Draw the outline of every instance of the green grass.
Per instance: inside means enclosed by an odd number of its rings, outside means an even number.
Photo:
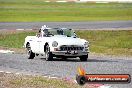
[[[83,30],[84,31],[80,30],[82,31],[76,31],[76,32],[78,36],[87,40],[90,42],[90,50],[91,52],[100,53],[115,55],[132,55],[132,30],[124,31],[96,31],[97,30],[93,31],[89,31]],[[22,48],[24,41],[25,37],[29,35],[34,35],[37,33],[35,32],[20,32],[22,33],[7,34],[1,33],[0,36],[0,46],[12,48]]]
[[[25,22],[48,21],[94,21],[99,20],[97,21],[108,20],[132,20],[132,4],[130,3],[112,3],[108,4],[86,3],[57,3],[53,2],[51,3],[47,3],[43,2],[46,0],[0,0],[0,22]]]
[[[55,79],[51,79],[40,77],[26,77],[26,79],[23,78],[19,79],[11,80],[10,83],[12,86],[15,86],[19,88],[21,87],[25,87],[26,88],[26,87],[39,88],[50,88],[48,87],[55,88],[69,88],[74,87],[79,88],[79,85],[73,84],[72,86],[70,83],[66,82],[63,80]]]
[[[25,37],[29,35],[30,36],[31,35],[35,35],[35,32],[22,32],[18,33],[12,33],[14,34],[10,33],[12,34],[8,33],[10,34],[0,33],[0,46],[12,48],[22,48],[22,45],[23,47]]]
[[[0,87],[5,88],[87,88],[85,87],[89,88],[93,88],[94,87],[90,87],[86,85],[82,86],[80,86],[72,81],[74,79],[67,80],[59,78],[61,79],[51,79],[50,77],[50,79],[46,77],[38,76],[34,76],[28,75],[30,76],[24,75],[17,75],[10,73],[12,74],[0,73],[1,83]]]
[[[77,31],[78,36],[87,40],[90,42],[90,50],[91,52],[100,53],[115,55],[132,55],[132,30],[127,30],[129,31]]]

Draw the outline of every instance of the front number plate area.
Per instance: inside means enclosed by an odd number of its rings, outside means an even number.
[[[67,54],[71,54],[74,55],[79,53],[76,51],[67,51],[66,55]]]

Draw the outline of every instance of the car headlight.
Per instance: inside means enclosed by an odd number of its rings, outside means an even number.
[[[84,47],[85,51],[89,51],[89,42],[85,42],[84,45]]]
[[[53,47],[57,47],[58,46],[58,42],[54,41],[53,41],[52,45]]]
[[[89,47],[89,43],[87,42],[84,43],[85,48]]]

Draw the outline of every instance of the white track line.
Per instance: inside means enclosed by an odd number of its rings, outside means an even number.
[[[8,50],[0,50],[0,53],[14,53],[14,51]]]
[[[99,87],[97,88],[113,88],[110,86],[104,85]]]
[[[18,30],[25,30],[23,29],[15,29]]]
[[[9,72],[7,71],[7,72],[4,73],[11,74],[11,72]]]
[[[0,71],[0,73],[3,73],[5,71]]]

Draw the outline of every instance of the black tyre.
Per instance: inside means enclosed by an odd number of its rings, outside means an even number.
[[[86,78],[83,76],[78,76],[77,75],[76,80],[79,85],[84,85],[86,82]]]
[[[52,61],[53,59],[53,55],[51,51],[50,53],[50,49],[49,45],[46,45],[45,49],[46,47],[45,52],[45,57],[46,61]]]
[[[87,61],[88,57],[88,55],[82,55],[84,56],[80,56],[80,61]]]
[[[36,54],[32,52],[29,42],[26,47],[27,49],[28,59],[34,59],[35,55]]]

